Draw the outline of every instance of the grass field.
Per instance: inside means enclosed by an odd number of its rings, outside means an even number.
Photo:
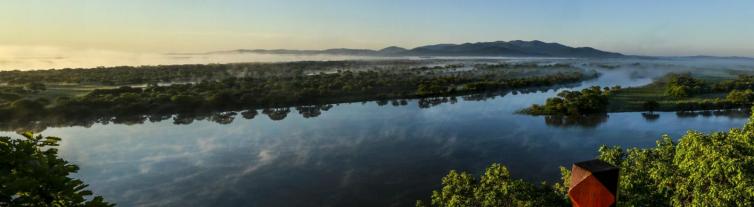
[[[648,85],[639,87],[629,88],[625,88],[610,95],[608,110],[610,112],[629,112],[642,111],[644,110],[642,106],[645,102],[653,100],[659,102],[659,107],[656,111],[676,111],[673,107],[674,103],[701,101],[707,99],[712,99],[719,98],[724,99],[727,94],[725,93],[714,93],[700,94],[685,98],[677,98],[666,95],[665,91],[667,86],[667,81],[663,79],[660,79]],[[710,82],[714,82],[724,80],[718,77],[698,77]]]
[[[65,84],[52,84],[50,85],[46,85],[47,89],[38,93],[30,95],[29,99],[30,98],[34,99],[39,98],[45,98],[49,100],[53,100],[58,97],[65,96],[72,97],[85,95],[90,92],[96,89],[102,89],[115,88],[110,86],[90,85]]]

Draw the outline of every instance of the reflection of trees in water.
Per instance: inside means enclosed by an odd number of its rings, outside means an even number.
[[[241,114],[244,119],[252,119],[258,115],[258,114],[257,110],[252,109],[241,112]]]
[[[210,112],[204,112],[200,111],[179,113],[178,114],[166,113],[108,116],[86,111],[67,113],[65,116],[61,115],[52,115],[39,120],[33,119],[18,119],[4,120],[0,121],[0,131],[27,131],[40,132],[50,127],[70,127],[75,126],[90,127],[96,124],[123,124],[127,125],[142,124],[148,122],[156,123],[172,119],[174,124],[179,125],[186,125],[191,124],[195,121],[200,121],[205,120],[222,124],[231,124],[239,113],[245,119],[252,119],[259,115],[258,109],[242,109],[238,111]],[[485,101],[510,94],[523,94],[541,92],[545,92],[565,87],[574,87],[580,84],[570,84],[551,87],[542,87],[522,89],[513,91],[487,91],[478,93],[459,96],[431,97],[427,97],[416,99],[418,106],[424,109],[448,103],[453,104],[458,102],[459,97],[465,101]],[[323,105],[311,105],[297,106],[293,107],[305,118],[312,118],[317,117],[335,106],[332,104],[325,104]],[[291,110],[291,107],[277,107],[261,109],[261,113],[265,114],[272,120],[276,121],[286,119]],[[390,105],[397,107],[408,105],[409,99],[383,99],[374,102],[381,106]]]
[[[297,106],[296,109],[304,118],[312,118],[317,117],[321,115],[322,111],[327,111],[333,107],[333,105],[328,104],[326,105],[315,105],[301,106]]]
[[[660,118],[660,114],[648,112],[649,113],[644,112],[646,113],[642,113],[642,116],[646,121],[653,122],[659,119]]]
[[[209,119],[209,120],[223,125],[232,123],[234,121],[235,117],[238,114],[235,112],[222,112],[220,113],[216,113],[210,116]]]
[[[605,114],[592,114],[594,115],[570,116],[544,116],[545,123],[549,126],[562,127],[580,127],[593,128],[607,121],[609,115]]]
[[[477,94],[473,94],[464,96],[462,96],[463,100],[468,101],[485,101],[491,99],[493,99],[498,96],[502,96],[501,97],[505,95],[505,93],[481,93]]]
[[[399,100],[392,100],[391,103],[393,106],[404,106],[408,104],[408,101],[405,99],[401,99]]]
[[[268,117],[272,120],[276,121],[285,119],[290,111],[290,108],[288,107],[281,107],[277,108],[266,108],[262,110],[262,113],[268,115]]]
[[[432,97],[428,98],[423,98],[418,100],[417,103],[420,108],[428,108],[442,104],[451,102],[452,103],[456,103],[457,101],[456,97]]]
[[[734,118],[748,118],[751,112],[749,109],[732,109],[728,110],[717,110],[695,111],[679,111],[675,113],[678,118],[693,118],[701,116],[702,117],[720,116],[724,116]]]

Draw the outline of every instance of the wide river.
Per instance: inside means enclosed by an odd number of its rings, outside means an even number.
[[[64,137],[60,152],[64,158],[80,166],[81,170],[75,176],[90,184],[91,190],[120,206],[412,206],[416,199],[426,199],[440,184],[441,177],[453,169],[479,173],[491,163],[502,163],[509,167],[514,177],[535,181],[558,181],[559,167],[594,158],[600,145],[620,145],[626,147],[650,147],[665,133],[676,139],[690,129],[707,132],[743,126],[747,116],[721,116],[717,115],[679,116],[671,112],[659,113],[659,119],[645,119],[641,113],[611,113],[607,118],[588,125],[559,125],[546,122],[545,118],[516,114],[515,111],[534,103],[541,103],[558,92],[552,90],[545,92],[508,94],[483,101],[459,100],[455,104],[447,103],[422,109],[414,99],[404,106],[379,105],[375,102],[340,104],[314,118],[305,118],[294,110],[283,120],[273,121],[263,113],[250,120],[239,116],[230,124],[220,124],[205,120],[177,126],[170,120],[133,125],[111,124],[96,124],[90,127],[47,128],[43,135]],[[613,86],[637,86],[650,83],[652,76],[634,77],[627,71],[606,71],[599,79],[586,81],[575,89],[592,85]],[[0,135],[13,135],[3,131]]]

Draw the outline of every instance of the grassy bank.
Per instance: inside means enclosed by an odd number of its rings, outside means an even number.
[[[727,93],[712,93],[698,94],[683,98],[672,97],[666,94],[666,89],[669,82],[665,79],[660,79],[650,84],[640,87],[626,88],[613,92],[609,97],[608,112],[629,112],[644,111],[643,104],[649,101],[655,101],[660,105],[655,111],[676,111],[679,104],[691,102],[701,102],[707,100],[712,100],[717,98],[724,99]],[[714,81],[713,77],[708,77],[707,81]]]
[[[48,84],[46,90],[33,94],[29,94],[28,97],[32,99],[43,98],[50,100],[54,100],[59,97],[77,97],[85,95],[97,89],[112,89],[117,87],[112,86],[92,85],[66,84]]]

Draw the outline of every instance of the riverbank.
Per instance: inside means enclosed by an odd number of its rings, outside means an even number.
[[[672,97],[667,94],[666,91],[668,84],[667,80],[660,79],[648,85],[639,87],[625,88],[612,92],[608,98],[609,103],[607,107],[607,112],[636,112],[647,111],[644,104],[651,101],[657,102],[658,104],[654,111],[677,111],[681,110],[680,106],[684,104],[695,103],[701,103],[707,101],[712,101],[716,99],[722,100],[726,98],[727,93],[719,92],[698,94],[682,98]]]

